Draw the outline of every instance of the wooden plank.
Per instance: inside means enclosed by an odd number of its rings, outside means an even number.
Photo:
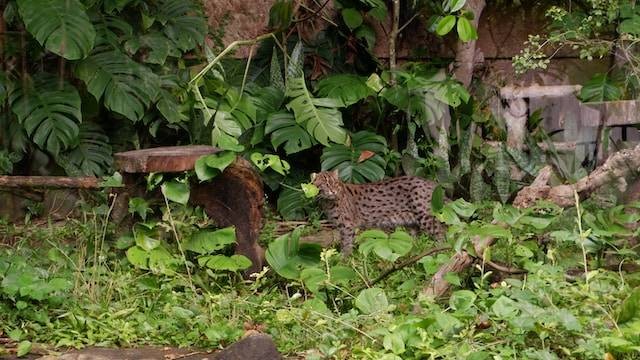
[[[87,189],[96,189],[100,188],[99,183],[99,178],[95,177],[76,177],[54,176],[0,176],[0,187],[5,188],[64,188]]]
[[[602,123],[605,126],[609,126],[632,125],[640,123],[640,101],[634,100],[624,100],[620,101],[612,101],[593,103],[581,103],[581,114],[582,122],[585,126],[596,127]]]
[[[162,147],[116,153],[114,156],[116,169],[123,172],[132,173],[167,172],[180,172],[193,169],[197,159],[204,155],[213,154],[222,151],[214,146],[196,145],[190,145],[188,146],[178,146]]]
[[[581,85],[551,85],[547,86],[539,85],[533,85],[531,86],[520,87],[514,86],[506,86],[500,89],[500,94],[501,98],[505,99],[528,98],[551,97],[560,97],[575,94],[581,90]]]

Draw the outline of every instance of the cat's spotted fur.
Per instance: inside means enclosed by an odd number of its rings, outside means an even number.
[[[443,238],[447,228],[431,214],[431,200],[436,184],[430,181],[418,177],[406,176],[394,178],[375,183],[363,184],[350,184],[344,183],[340,180],[337,171],[316,173],[312,179],[313,183],[319,190],[318,198],[325,213],[339,231],[341,238],[342,251],[344,255],[348,255],[352,252],[355,233],[356,229],[376,228],[390,230],[400,227],[413,228],[432,235],[439,239]]]

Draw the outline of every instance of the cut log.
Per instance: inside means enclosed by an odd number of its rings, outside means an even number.
[[[260,271],[264,262],[264,251],[258,244],[259,232],[262,226],[262,208],[264,197],[261,179],[248,161],[239,157],[219,175],[208,182],[198,183],[196,179],[192,182],[189,202],[194,205],[203,207],[208,216],[220,226],[234,226],[236,230],[236,252],[249,258],[253,264],[246,274]],[[202,156],[217,153],[220,149],[209,146],[194,145],[190,146],[162,147],[124,152],[115,154],[116,166],[123,174],[124,187],[117,189],[117,199],[114,205],[113,218],[116,223],[122,221],[128,212],[128,200],[132,197],[145,195],[145,187],[142,174],[152,172],[181,172],[193,169],[197,160]]]
[[[199,145],[190,145],[188,146],[180,146],[162,147],[116,153],[114,156],[115,160],[115,166],[118,170],[129,173],[172,172],[179,172],[193,170],[196,161],[202,156],[216,153],[222,150],[211,146]]]
[[[96,177],[76,177],[54,176],[0,176],[0,188],[64,188],[87,189],[96,189],[100,188],[99,183],[99,179]]]

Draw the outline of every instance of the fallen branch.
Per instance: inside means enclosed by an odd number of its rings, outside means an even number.
[[[517,207],[524,208],[529,207],[539,200],[545,200],[550,201],[562,207],[569,207],[575,204],[574,191],[578,193],[581,198],[585,198],[600,187],[614,182],[623,193],[626,188],[626,184],[624,178],[634,172],[640,171],[640,144],[632,149],[625,149],[612,154],[606,161],[587,176],[583,177],[574,184],[568,185],[549,186],[548,181],[552,173],[552,168],[548,166],[542,169],[534,182],[530,185],[520,190],[516,196],[513,205]]]
[[[100,179],[96,177],[76,177],[54,176],[0,176],[0,188],[65,188],[88,189],[100,189],[99,183]]]
[[[370,287],[383,280],[393,273],[406,267],[414,264],[423,258],[434,254],[446,251],[451,249],[451,247],[441,247],[437,248],[434,248],[412,257],[383,271],[380,275],[366,285]],[[357,290],[361,290],[360,288]]]
[[[457,274],[469,268],[474,261],[474,257],[470,255],[467,251],[463,250],[452,257],[449,262],[441,267],[432,278],[428,286],[423,289],[423,294],[434,299],[440,298],[447,294],[451,289],[451,285],[445,278],[446,274],[453,273]],[[471,241],[477,254],[482,255],[486,249],[492,245],[497,239],[493,237],[476,237]]]

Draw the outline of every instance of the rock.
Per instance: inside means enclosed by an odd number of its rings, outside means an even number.
[[[251,335],[235,343],[213,356],[213,360],[278,360],[283,358],[278,351],[272,339],[269,335],[261,334],[254,334],[256,335]]]

